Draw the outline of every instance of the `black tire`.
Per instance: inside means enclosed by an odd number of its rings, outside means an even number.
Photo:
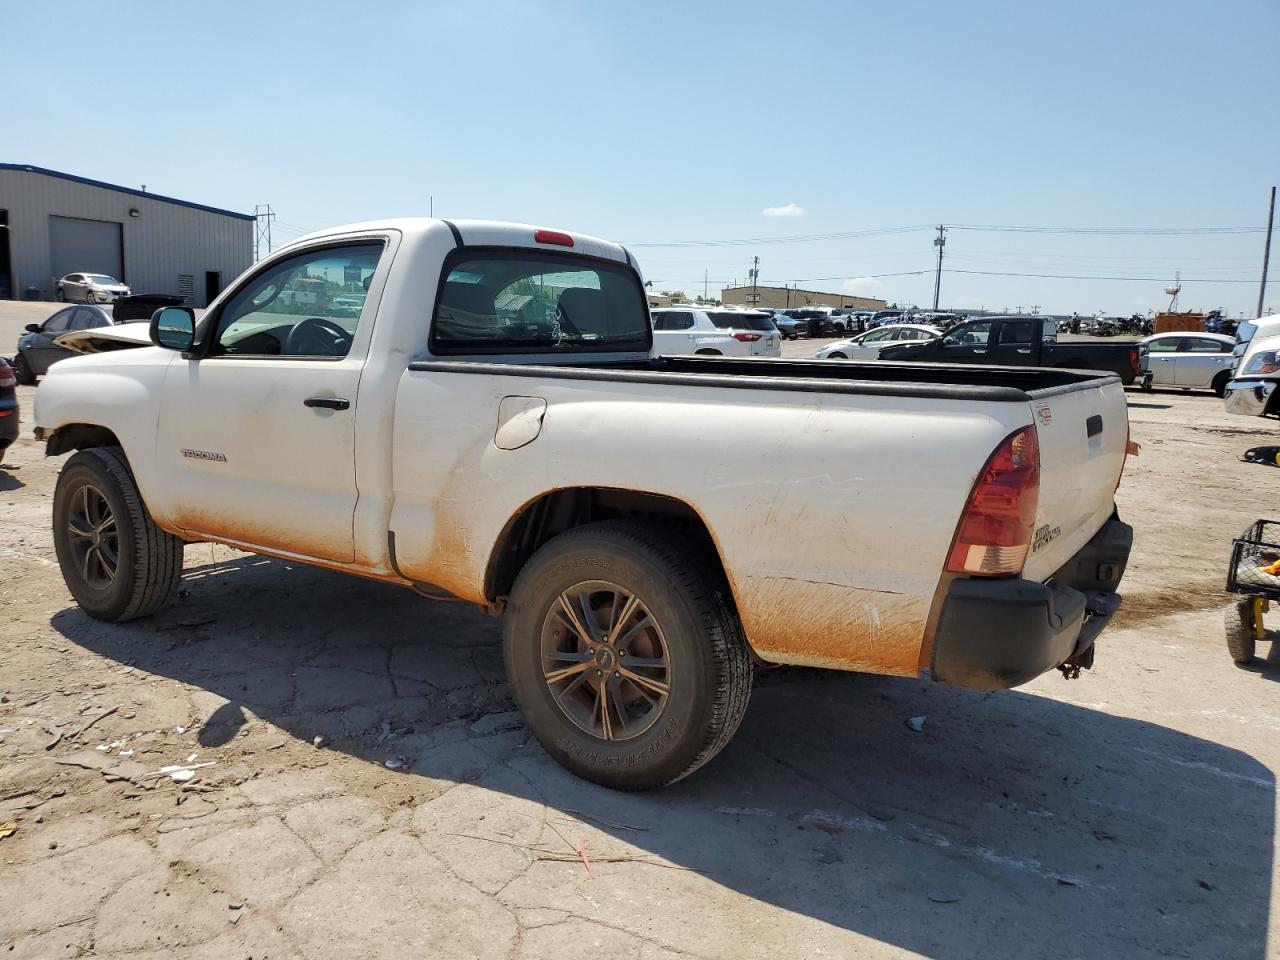
[[[837,352],[829,354],[825,359],[833,359],[844,360],[849,359],[844,354]]]
[[[695,355],[714,356],[721,356],[723,355],[721,351],[713,349],[700,349],[695,351]]]
[[[1225,613],[1225,630],[1228,649],[1233,660],[1239,664],[1246,664],[1254,659],[1256,644],[1253,625],[1253,599],[1238,600]]]
[[[1225,396],[1227,382],[1230,378],[1230,372],[1225,371],[1218,374],[1212,382],[1212,389],[1217,397],[1222,398]]]
[[[156,527],[140,495],[124,455],[119,447],[100,447],[79,451],[64,464],[55,487],[53,513],[53,540],[65,583],[80,607],[93,618],[111,622],[120,622],[150,615],[166,605],[177,591],[182,565],[184,541]],[[99,529],[97,537],[72,535],[71,524],[82,530],[100,527],[104,504],[114,522],[113,528]],[[114,573],[109,573],[114,538]],[[100,507],[95,513],[88,505],[91,501]]]
[[[24,355],[19,351],[13,359],[12,367],[16,381],[19,385],[34,385],[36,382],[36,377]]]
[[[60,302],[66,302],[66,296],[65,291],[60,285],[56,291],[56,299]]]
[[[553,758],[581,778],[619,790],[642,790],[668,785],[685,777],[713,758],[733,737],[747,708],[753,666],[717,560],[683,528],[635,520],[614,520],[574,528],[544,544],[523,568],[511,592],[504,630],[504,656],[509,684],[530,730]],[[609,721],[618,739],[587,730],[571,717],[567,704],[572,688],[586,682],[573,696],[595,698],[590,723],[598,720],[601,685],[610,685],[609,671],[636,663],[625,659],[625,647],[601,659],[608,638],[597,638],[594,653],[563,653],[550,659],[590,664],[578,670],[586,675],[554,694],[546,675],[545,640],[568,623],[560,613],[559,598],[586,582],[620,587],[611,608],[590,606],[597,594],[587,594],[592,616],[615,610],[623,592],[639,602],[638,615],[655,623],[669,665],[662,674],[668,691],[664,701],[653,707],[654,697],[642,694],[649,708],[638,717],[639,732],[628,737],[626,713],[641,704],[638,685],[613,672],[612,689],[620,725]],[[630,701],[621,694],[626,682],[633,688]],[[603,713],[608,716],[610,701],[606,694]],[[572,641],[578,632],[570,627],[566,635]],[[614,630],[619,633],[627,622],[625,616]]]

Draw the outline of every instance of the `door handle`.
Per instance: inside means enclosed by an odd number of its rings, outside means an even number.
[[[311,408],[320,408],[336,410],[345,410],[350,407],[350,403],[347,399],[331,397],[310,397],[304,400],[304,405]]]
[[[1031,352],[1030,348],[1020,348],[1016,351],[1018,354],[1029,355]]]
[[[980,355],[985,355],[988,351],[984,349],[975,349],[973,353]]]

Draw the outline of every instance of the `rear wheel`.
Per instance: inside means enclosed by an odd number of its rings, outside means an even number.
[[[700,349],[695,351],[695,355],[716,356],[721,356],[723,355],[721,351],[714,349]]]
[[[752,665],[719,568],[698,541],[677,527],[657,527],[651,522],[621,520],[593,524],[568,531],[545,544],[522,569],[511,593],[504,633],[504,655],[510,687],[530,729],[550,755],[576,775],[616,789],[634,790],[658,787],[683,778],[714,757],[731,739],[745,711],[751,687]]]
[[[1255,600],[1251,598],[1238,601],[1225,612],[1225,630],[1228,650],[1235,663],[1244,664],[1253,660],[1256,648],[1255,625]]]
[[[1226,385],[1230,377],[1230,372],[1224,371],[1216,376],[1212,382],[1212,391],[1220,398],[1225,397]]]
[[[18,352],[13,359],[12,367],[16,381],[21,385],[33,385],[36,381],[36,377],[27,360],[22,352]]]
[[[118,622],[146,616],[166,605],[177,590],[182,565],[183,541],[156,526],[143,502],[120,448],[102,447],[79,451],[67,461],[58,477],[53,503],[53,538],[57,557],[66,585],[81,608],[96,619]]]
[[[66,296],[65,291],[63,287],[59,286],[56,291],[56,299],[61,302],[66,302]]]

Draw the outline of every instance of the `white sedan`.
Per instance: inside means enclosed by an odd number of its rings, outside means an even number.
[[[878,359],[880,349],[891,344],[905,341],[928,340],[940,336],[942,332],[940,328],[918,324],[895,324],[880,327],[854,337],[834,342],[819,350],[814,356],[819,359],[844,359],[873,360]]]
[[[1155,387],[1212,390],[1219,396],[1224,396],[1226,382],[1231,378],[1235,338],[1226,335],[1205,333],[1170,332],[1152,336],[1139,341],[1142,368],[1141,383],[1143,389],[1149,390]]]

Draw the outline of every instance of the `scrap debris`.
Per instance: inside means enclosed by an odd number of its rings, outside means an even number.
[[[581,836],[578,840],[577,851],[585,867],[587,873],[590,879],[595,880],[596,877],[592,868],[591,862],[587,854],[585,841]]]

